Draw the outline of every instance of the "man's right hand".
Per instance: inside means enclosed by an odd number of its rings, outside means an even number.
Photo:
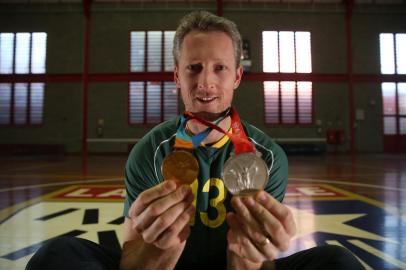
[[[194,196],[189,185],[180,185],[179,187],[175,181],[167,180],[162,183],[141,193],[129,209],[129,217],[132,222],[132,229],[136,231],[142,238],[145,243],[151,244],[160,249],[168,249],[184,244],[190,233],[189,222],[194,215],[195,209],[192,203]]]

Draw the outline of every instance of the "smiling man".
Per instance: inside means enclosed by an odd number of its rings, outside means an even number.
[[[234,23],[228,20],[203,11],[191,13],[182,19],[175,35],[173,52],[175,62],[174,79],[181,94],[186,111],[199,118],[216,124],[221,130],[211,129],[208,133],[204,133],[207,128],[207,124],[182,116],[157,126],[134,147],[126,166],[126,179],[127,195],[124,213],[126,217],[125,223],[122,262],[123,269],[220,269],[240,267],[244,269],[259,269],[265,260],[274,261],[279,250],[285,250],[289,245],[289,241],[295,232],[295,225],[289,209],[280,203],[283,198],[287,182],[287,163],[286,156],[279,146],[266,135],[244,121],[235,120],[236,109],[231,109],[234,94],[241,81],[243,70],[240,64],[241,52],[241,37]],[[257,151],[268,166],[270,176],[264,191],[257,192],[253,197],[243,200],[238,196],[231,200],[232,194],[227,191],[222,178],[225,163],[235,152],[235,144],[220,130],[237,133],[236,125],[240,125]],[[181,184],[175,179],[164,180],[159,170],[166,157],[176,150],[179,137],[187,141],[197,134],[204,134],[202,140],[190,150],[198,162],[199,168],[198,176],[191,185]],[[231,204],[236,212],[231,212]],[[265,226],[260,229],[260,222]]]
[[[281,203],[284,196],[288,178],[287,156],[278,145],[264,133],[239,118],[232,104],[234,94],[241,81],[243,70],[240,64],[242,43],[240,35],[234,22],[204,11],[190,13],[182,19],[175,35],[173,52],[175,62],[174,79],[181,94],[186,111],[192,113],[177,117],[156,127],[137,144],[131,153],[126,166],[126,188],[124,242],[121,264],[122,269],[273,269],[313,269],[328,267],[332,269],[359,269],[360,265],[347,251],[338,247],[323,247],[305,251],[283,259],[276,260],[280,251],[285,251],[295,233],[295,224],[290,210]],[[268,166],[268,178],[262,191],[258,191],[247,197],[234,196],[226,190],[223,179],[224,164],[238,153],[238,140],[224,136],[225,131],[246,138]],[[199,166],[198,177],[190,184],[183,184],[175,179],[163,179],[160,169],[166,157],[177,151],[179,146],[185,147],[179,141],[192,141],[198,136],[201,140],[188,149],[197,161]],[[210,129],[208,122],[214,124],[221,129]]]
[[[270,137],[238,117],[236,109],[232,107],[233,95],[240,83],[243,71],[240,65],[241,51],[241,37],[234,23],[226,19],[204,11],[187,14],[181,21],[175,35],[173,52],[175,61],[174,78],[185,105],[186,113],[155,127],[139,141],[131,151],[125,170],[126,197],[124,207],[124,241],[121,259],[117,259],[117,255],[89,241],[74,239],[53,241],[37,253],[30,262],[28,269],[116,269],[120,266],[122,270],[139,269],[247,269],[362,269],[357,260],[345,249],[338,247],[317,247],[277,260],[279,252],[287,250],[296,230],[292,214],[282,202],[288,179],[288,165],[285,153]],[[225,184],[225,166],[242,153],[250,153],[253,160],[257,158],[264,164],[264,182],[257,178],[250,179],[250,184],[261,186],[248,196],[233,196]],[[182,153],[172,168],[180,178],[164,177],[165,163],[175,152]],[[180,181],[184,175],[188,175],[191,168],[193,177],[185,182]],[[249,178],[249,173],[243,173],[241,178]],[[254,166],[254,171],[260,169]]]

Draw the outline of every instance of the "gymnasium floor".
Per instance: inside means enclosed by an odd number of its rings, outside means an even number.
[[[291,248],[284,255],[316,245],[341,245],[352,251],[364,265],[366,269],[406,269],[406,214],[406,155],[372,154],[352,156],[346,155],[289,156],[290,167],[289,172],[290,182],[285,201],[291,208],[295,216],[298,228],[298,232],[292,243]],[[53,157],[37,156],[4,157],[0,158],[0,270],[24,269],[25,264],[39,246],[49,239],[61,235],[70,235],[85,238],[118,248],[121,241],[123,185],[123,168],[127,156],[89,156],[87,178],[81,177],[82,165],[80,156]]]

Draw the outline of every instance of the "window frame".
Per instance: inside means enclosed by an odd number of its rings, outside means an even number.
[[[5,126],[22,127],[26,126],[33,127],[39,127],[44,124],[45,106],[46,92],[47,84],[44,82],[21,82],[17,83],[13,82],[2,82],[2,84],[10,84],[10,94],[8,122],[6,123],[0,123],[0,126]],[[15,75],[29,75],[46,74],[47,56],[47,47],[48,33],[44,32],[35,32],[26,31],[22,32],[0,32],[0,34],[13,34],[13,45],[12,52],[13,50],[11,72],[0,73],[1,74],[12,76]],[[28,72],[17,72],[17,63],[16,59],[17,55],[16,53],[17,49],[17,34],[29,34],[28,61]],[[45,59],[43,61],[43,72],[32,72],[35,68],[33,65],[33,42],[34,34],[45,34],[44,47],[45,54],[44,55]],[[24,110],[25,110],[25,121],[19,124],[16,120],[16,116],[15,109],[17,105],[15,100],[16,92],[16,84],[26,84],[26,102]],[[32,102],[33,88],[35,89],[34,84],[42,84],[42,89],[41,114],[40,121],[34,122],[31,115],[34,113],[35,107]]]
[[[131,80],[128,82],[127,101],[127,111],[128,125],[133,126],[153,126],[167,120],[165,117],[166,112],[165,111],[165,82],[174,83],[173,81],[165,80],[161,78],[167,73],[173,73],[173,69],[170,71],[165,71],[166,66],[165,62],[167,59],[165,52],[166,52],[166,41],[165,36],[166,32],[172,32],[174,36],[175,31],[169,29],[159,30],[155,30],[151,29],[145,30],[134,29],[129,31],[129,67],[128,67],[130,74],[142,74],[147,75],[151,74],[157,79],[139,80]],[[158,31],[162,33],[161,38],[161,64],[160,71],[148,71],[148,32],[155,32]],[[131,82],[142,82],[144,91],[143,104],[143,121],[139,123],[132,122],[131,107]],[[142,71],[132,71],[132,32],[145,32],[144,51],[144,65]],[[148,121],[148,100],[147,87],[148,83],[160,83],[160,120],[156,122]],[[173,117],[179,114],[179,92],[176,88],[176,112]],[[172,50],[169,50],[171,54]]]
[[[383,136],[405,136],[406,133],[401,133],[401,120],[406,118],[406,114],[401,114],[399,106],[399,84],[406,84],[406,83],[399,81],[390,81],[381,83],[380,87],[382,102],[382,130]],[[397,35],[401,35],[406,39],[406,33],[394,32],[384,32],[379,34],[378,40],[379,48],[380,72],[381,75],[402,75],[406,74],[406,73],[399,73],[398,66],[397,38]],[[382,35],[391,35],[393,43],[393,61],[393,72],[383,72],[383,68],[385,71],[385,66],[382,65],[382,58],[383,60],[382,51]],[[393,91],[394,89],[394,107],[395,111],[391,114],[385,112],[385,101],[384,86],[389,84],[394,84]],[[387,133],[385,124],[388,123],[384,120],[388,118],[393,118],[395,121],[395,133]],[[406,53],[406,48],[405,51],[402,53]]]
[[[262,68],[264,73],[275,74],[310,74],[313,72],[312,49],[312,35],[311,31],[298,30],[264,30],[261,32],[262,38]],[[305,82],[310,82],[308,81],[291,80],[277,81],[266,80],[262,81],[263,95],[263,122],[267,125],[282,127],[285,126],[310,126],[315,124],[314,92],[314,83],[310,80],[311,86],[311,93],[310,97],[311,101],[310,103],[311,107],[310,112],[310,121],[307,123],[300,123],[300,111],[299,102],[298,83]],[[280,38],[279,36],[280,32],[292,32],[294,37],[293,42],[294,42],[293,47],[294,49],[293,53],[294,67],[295,72],[282,72],[281,69]],[[302,32],[309,33],[310,67],[310,72],[297,72],[297,64],[296,35],[297,32],[301,33]],[[264,32],[277,32],[277,56],[278,70],[277,72],[273,71],[269,72],[264,71],[265,62],[264,47]],[[283,109],[282,92],[281,83],[285,82],[295,82],[295,121],[291,123],[283,122]],[[266,92],[265,83],[267,82],[278,82],[278,122],[273,122],[267,121],[267,109]]]

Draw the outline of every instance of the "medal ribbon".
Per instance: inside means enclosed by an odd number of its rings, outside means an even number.
[[[190,149],[197,148],[213,129],[212,127],[208,127],[203,131],[195,135],[191,136],[187,134],[185,130],[186,124],[191,118],[185,114],[186,115],[182,115],[180,120],[180,124],[177,131],[176,136],[174,148],[181,149]],[[215,126],[225,118],[227,116],[223,116],[217,120],[213,123],[209,123],[214,126]]]
[[[227,132],[222,129],[216,125],[197,116],[190,112],[185,112],[186,116],[199,122],[204,125],[208,126],[209,130],[214,129],[228,136],[232,142],[235,148],[235,153],[236,155],[244,153],[248,153],[255,152],[253,144],[249,141],[243,129],[240,118],[236,110],[232,106],[231,111],[231,125],[233,133]],[[207,132],[207,128],[206,130],[200,133]],[[176,148],[176,142],[175,145]],[[200,134],[196,135],[197,136]]]

